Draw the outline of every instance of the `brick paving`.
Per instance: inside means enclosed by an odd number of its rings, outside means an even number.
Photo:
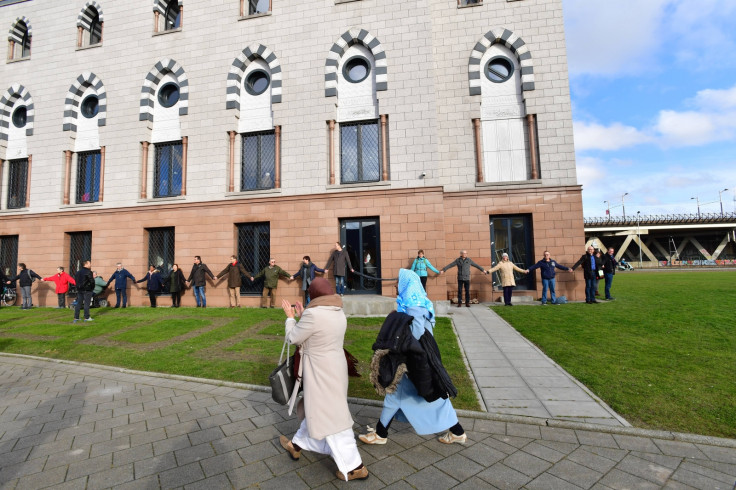
[[[292,435],[298,426],[295,418],[287,415],[284,407],[271,402],[268,391],[260,387],[128,371],[106,367],[0,354],[0,489],[194,488],[340,488],[348,486],[364,488],[443,488],[616,489],[620,488],[733,489],[736,481],[736,440],[537,418],[470,412],[459,412],[469,437],[466,445],[443,445],[430,436],[418,436],[406,424],[392,423],[389,443],[383,446],[358,445],[371,475],[367,481],[346,483],[335,479],[335,464],[328,458],[303,451],[301,460],[293,462],[277,443],[279,434]],[[358,426],[373,424],[381,410],[375,402],[351,400],[351,408]]]

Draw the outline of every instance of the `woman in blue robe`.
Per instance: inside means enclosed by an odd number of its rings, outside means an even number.
[[[367,444],[386,444],[388,436],[388,429],[393,419],[403,422],[408,422],[419,435],[430,434],[448,431],[437,439],[444,444],[465,443],[467,437],[460,423],[450,400],[441,398],[429,403],[418,394],[416,388],[405,373],[393,393],[386,394],[381,415],[375,429],[368,427],[368,432],[359,436],[360,440]],[[398,285],[397,310],[413,317],[412,334],[417,340],[427,331],[432,335],[435,322],[433,304],[427,297],[418,275],[412,271],[400,268]]]

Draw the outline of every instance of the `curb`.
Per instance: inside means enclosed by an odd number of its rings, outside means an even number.
[[[544,418],[478,412],[466,410],[456,410],[458,416],[465,418],[550,427],[564,429],[598,432],[616,435],[623,435],[668,440],[728,448],[736,448],[736,439],[722,438],[695,434],[605,425]],[[198,383],[215,386],[222,386],[266,393],[271,393],[271,388],[264,386],[162,373],[140,371],[123,368],[59,359],[55,359],[19,354],[0,352],[0,357],[10,357],[92,368],[127,374]],[[380,407],[384,404],[378,400],[371,400],[352,397],[348,397],[349,403],[373,407]]]

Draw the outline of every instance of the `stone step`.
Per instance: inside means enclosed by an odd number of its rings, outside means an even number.
[[[345,295],[343,298],[343,310],[347,316],[385,316],[396,309],[396,298],[376,295]],[[443,315],[448,312],[449,301],[434,301],[436,315]]]

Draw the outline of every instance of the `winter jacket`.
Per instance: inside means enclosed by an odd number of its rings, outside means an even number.
[[[325,270],[318,267],[310,261],[309,264],[304,264],[303,261],[299,270],[293,277],[295,279],[302,276],[302,290],[307,290],[309,286],[315,277],[315,270],[324,274]]]
[[[600,278],[597,271],[602,270],[603,263],[603,258],[597,258],[593,255],[586,253],[582,255],[578,261],[572,266],[572,270],[575,270],[578,266],[582,266],[584,273],[584,278],[587,279]],[[591,259],[594,258],[595,260],[595,268],[592,267]]]
[[[157,269],[152,272],[147,273],[141,280],[135,281],[138,283],[147,282],[146,287],[149,292],[161,292],[163,284],[160,273]]]
[[[278,277],[290,278],[292,276],[275,264],[273,267],[268,266],[261,270],[254,278],[256,280],[260,278],[265,276],[264,285],[265,288],[274,289],[278,287]]]
[[[502,287],[507,287],[516,286],[513,271],[524,273],[525,271],[517,266],[509,260],[510,261],[501,261],[495,266],[488,270],[490,274],[498,270],[501,281]]]
[[[439,274],[439,270],[436,269],[429,261],[426,257],[416,257],[410,269],[415,272],[418,276],[423,277],[427,277],[427,270],[428,268],[434,272],[434,273]]]
[[[135,282],[136,280],[133,275],[123,268],[123,269],[115,271],[107,282],[108,287],[110,283],[114,282],[115,284],[114,289],[126,289],[127,285],[127,278]]]
[[[348,252],[343,249],[339,251],[333,250],[324,269],[329,269],[334,262],[334,272],[333,270],[335,276],[345,276],[348,270],[353,270],[353,266],[352,266]]]
[[[55,282],[55,290],[56,294],[63,294],[68,292],[69,288],[69,284],[75,285],[76,284],[73,278],[66,272],[62,271],[62,272],[55,274],[54,275],[43,279],[45,281]]]
[[[470,266],[475,267],[483,272],[484,272],[484,269],[470,258],[465,258],[459,257],[442,269],[443,272],[453,267],[458,267],[458,280],[466,281],[470,280]]]
[[[615,274],[616,266],[619,262],[614,258],[616,257],[611,255],[607,253],[602,256],[602,269],[605,274]]]
[[[209,275],[211,279],[214,279],[214,276],[208,267],[203,263],[198,264],[194,264],[189,276],[187,280],[189,282],[193,282],[193,285],[197,287],[201,287],[206,285],[206,276],[205,274]]]
[[[539,268],[541,272],[541,279],[554,279],[556,273],[555,268],[562,270],[569,271],[570,268],[561,265],[554,260],[544,261],[546,260],[542,259],[535,264],[529,267],[528,270],[532,271]]]
[[[76,283],[78,292],[86,292],[84,291],[92,292],[94,288],[95,281],[92,272],[89,268],[81,267],[76,273],[74,278]]]
[[[182,271],[179,269],[175,271],[172,270],[169,276],[164,280],[164,284],[168,287],[169,292],[176,293],[185,290],[186,286],[185,282],[186,282]]]
[[[31,286],[33,282],[36,278],[40,280],[43,278],[30,269],[24,269],[14,276],[8,279],[10,282],[19,281],[20,287],[26,287]]]
[[[227,273],[228,277],[228,288],[240,288],[242,285],[242,279],[241,275],[245,275],[249,279],[252,277],[250,273],[248,273],[241,263],[237,262],[234,266],[231,262],[217,275],[217,279],[223,276]]]
[[[98,276],[97,275],[94,282],[95,286],[93,292],[96,295],[100,294],[107,287],[107,283],[102,277]]]

